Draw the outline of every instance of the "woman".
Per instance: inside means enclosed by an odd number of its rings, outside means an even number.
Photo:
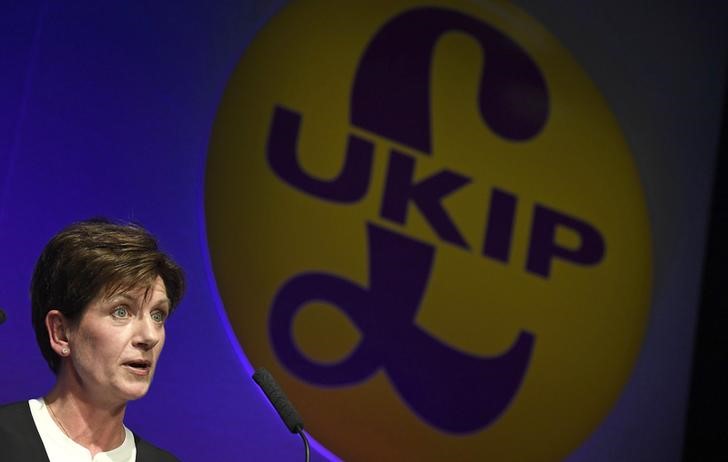
[[[71,225],[51,239],[37,262],[31,285],[32,318],[40,350],[56,377],[55,387],[44,397],[0,407],[0,457],[4,461],[32,461],[65,462],[93,461],[130,462],[173,461],[177,459],[140,438],[123,425],[126,402],[143,397],[149,388],[165,338],[165,320],[180,301],[184,287],[183,273],[174,261],[159,250],[155,238],[139,226],[113,223],[103,220],[92,220]]]

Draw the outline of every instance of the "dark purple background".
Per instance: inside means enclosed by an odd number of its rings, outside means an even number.
[[[199,2],[83,2],[79,4],[21,1],[4,3],[0,17],[0,218],[0,303],[9,316],[0,331],[0,402],[6,402],[44,395],[54,379],[39,353],[30,324],[28,286],[34,261],[48,238],[69,222],[98,215],[138,221],[157,234],[163,246],[186,270],[190,288],[177,313],[169,320],[167,343],[149,396],[128,406],[127,423],[135,431],[186,460],[290,460],[304,457],[300,438],[289,433],[249,376],[251,369],[228,338],[215,287],[209,271],[202,205],[203,177],[209,131],[227,78],[255,30],[276,10],[272,2],[256,4],[220,3],[213,9]]]

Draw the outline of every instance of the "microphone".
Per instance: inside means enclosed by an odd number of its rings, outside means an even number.
[[[6,321],[7,317],[5,313],[1,308],[0,311],[0,324],[2,324]]]
[[[310,450],[308,441],[303,430],[303,422],[297,411],[269,372],[265,369],[261,367],[256,370],[252,377],[254,381],[258,384],[289,430],[293,433],[299,434],[303,440],[305,448],[305,460],[308,462],[310,457]]]

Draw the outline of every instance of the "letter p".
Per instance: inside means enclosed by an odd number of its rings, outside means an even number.
[[[549,277],[553,259],[557,258],[581,265],[594,265],[600,262],[604,256],[605,246],[604,239],[596,228],[586,222],[537,204],[534,209],[533,221],[526,269],[545,278]],[[559,226],[567,227],[578,234],[580,238],[580,246],[575,249],[561,246],[555,241],[556,231]]]

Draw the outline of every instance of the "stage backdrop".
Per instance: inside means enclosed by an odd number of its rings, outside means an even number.
[[[300,440],[288,432],[249,376],[257,366],[269,368],[301,412],[314,442],[313,460],[675,461],[680,459],[705,231],[724,82],[727,7],[712,11],[679,1],[656,10],[626,2],[478,1],[308,2],[8,2],[0,19],[0,279],[0,304],[9,317],[0,328],[0,403],[42,396],[54,381],[38,350],[30,323],[28,286],[35,259],[50,236],[72,221],[98,216],[138,222],[149,228],[186,270],[190,290],[167,326],[167,342],[150,395],[128,406],[128,426],[186,460],[294,460],[303,456]]]

